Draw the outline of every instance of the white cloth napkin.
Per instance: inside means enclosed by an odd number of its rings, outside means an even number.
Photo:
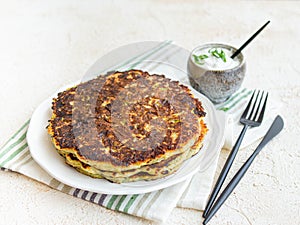
[[[122,195],[109,195],[91,192],[66,185],[53,178],[36,163],[31,156],[26,140],[26,134],[29,123],[28,120],[8,141],[0,150],[0,164],[1,170],[18,172],[32,178],[60,191],[105,207],[110,209],[160,222],[166,221],[172,210],[175,206],[190,208],[199,210],[203,210],[212,187],[213,180],[216,169],[221,146],[213,161],[205,171],[196,173],[193,177],[185,181],[164,189],[144,194]],[[121,70],[127,69],[131,67],[138,67],[138,65],[146,60],[154,60],[159,63],[155,66],[161,66],[159,62],[171,62],[183,70],[186,68],[187,52],[167,41],[149,47],[147,51],[135,52],[136,56],[131,60],[119,64],[113,68],[116,63],[110,60],[103,64],[104,61],[100,59],[89,71],[86,76],[90,76],[101,68],[106,67],[107,71],[116,69]],[[237,122],[239,116],[249,94],[244,97],[243,96],[250,91],[246,89],[241,89],[238,93],[225,103],[217,106],[217,109],[225,111],[228,121],[226,132],[226,138],[225,147],[230,149],[233,144],[237,135],[241,129]],[[249,135],[245,136],[244,146],[263,136],[267,126],[268,117],[259,130],[249,131]],[[118,59],[128,59],[128,54],[124,53],[119,55]],[[151,70],[155,69],[152,65],[145,69]]]

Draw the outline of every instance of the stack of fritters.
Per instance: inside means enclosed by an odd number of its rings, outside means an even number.
[[[80,172],[95,178],[103,178],[118,183],[142,180],[151,180],[160,178],[174,173],[184,161],[197,153],[200,149],[207,130],[203,120],[205,114],[200,101],[194,98],[187,87],[169,79],[162,75],[151,75],[138,69],[122,72],[116,72],[101,76],[68,89],[58,94],[57,98],[53,99],[52,108],[53,112],[48,127],[48,131],[57,150],[65,159],[67,164],[75,168]]]

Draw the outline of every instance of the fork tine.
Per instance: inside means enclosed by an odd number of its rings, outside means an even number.
[[[263,119],[265,110],[268,97],[268,92],[267,92],[263,106],[260,114],[258,120],[259,123],[261,123]]]
[[[257,93],[255,100],[255,102],[253,104],[251,112],[248,118],[251,120],[252,117],[254,112],[255,108],[258,98],[258,97],[260,93],[260,89]]]
[[[260,100],[255,113],[253,118],[254,122],[258,116],[259,111],[263,97],[264,97],[264,90],[261,95]]]
[[[250,107],[251,105],[251,103],[254,97],[256,90],[254,90],[252,95],[249,101],[247,106],[244,111],[241,117],[242,118],[246,118],[247,115]]]

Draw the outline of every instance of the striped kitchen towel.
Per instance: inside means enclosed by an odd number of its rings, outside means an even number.
[[[36,163],[31,156],[26,139],[26,134],[29,123],[28,120],[9,140],[0,150],[0,166],[2,171],[14,171],[23,174],[47,185],[64,193],[72,195],[108,208],[137,216],[143,217],[152,220],[161,221],[167,219],[166,215],[169,215],[187,186],[188,182],[181,183],[169,188],[145,194],[121,195],[109,195],[86,191],[66,185],[53,178]]]
[[[30,121],[28,120],[4,145],[0,150],[0,166],[2,171],[15,171],[45,184],[64,193],[80,198],[110,209],[156,221],[165,221],[175,206],[203,210],[211,189],[218,160],[218,154],[215,158],[213,163],[204,171],[196,173],[192,178],[170,187],[149,193],[143,194],[121,195],[110,195],[86,191],[66,185],[53,178],[36,163],[31,156],[26,139],[26,133]],[[149,47],[146,52],[133,52],[134,57],[126,61],[126,56],[128,59],[128,51],[125,52],[123,57],[120,53],[116,62],[109,61],[106,65],[103,61],[93,66],[87,76],[92,76],[95,71],[123,70],[137,67],[143,60],[162,60],[174,63],[181,68],[185,69],[188,52],[182,51],[169,41],[166,41]],[[228,116],[228,122],[229,126],[226,132],[226,147],[230,148],[234,139],[234,131],[240,129],[237,124],[237,119],[242,107],[246,102],[250,95],[251,91],[247,89],[241,89],[226,102],[216,106],[219,110],[224,111]],[[253,137],[259,138],[260,133],[254,132],[248,142],[254,141]],[[149,67],[144,69],[154,69]]]

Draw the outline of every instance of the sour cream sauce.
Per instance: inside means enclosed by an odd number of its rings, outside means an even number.
[[[231,69],[239,65],[241,63],[240,62],[237,56],[233,59],[232,60],[231,56],[233,53],[233,51],[225,48],[213,48],[214,51],[215,49],[219,52],[221,52],[222,49],[225,55],[226,61],[225,63],[222,58],[218,58],[212,54],[211,53],[212,48],[203,48],[205,49],[200,49],[196,52],[195,53],[196,56],[202,55],[206,55],[208,57],[207,58],[200,60],[200,63],[193,59],[196,64],[209,70],[224,70]]]

